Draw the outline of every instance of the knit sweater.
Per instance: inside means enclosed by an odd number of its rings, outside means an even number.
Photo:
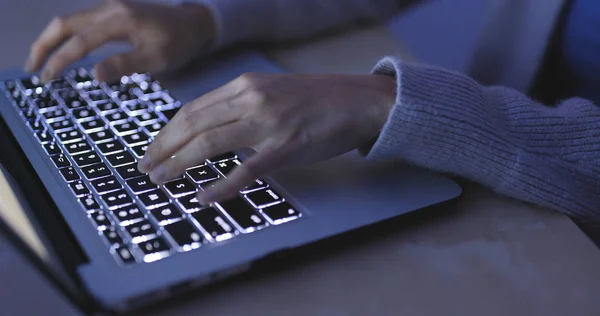
[[[395,76],[397,82],[396,101],[378,138],[366,155],[367,160],[398,159],[435,171],[454,174],[482,184],[503,195],[552,209],[586,220],[600,222],[600,108],[585,99],[572,98],[551,106],[537,103],[515,90],[504,87],[484,87],[463,74],[431,66],[405,63],[398,57],[384,57],[373,69],[373,73]],[[196,0],[206,5],[212,10],[217,22],[218,36],[212,47],[218,48],[238,42],[282,40],[305,37],[361,20],[376,20],[385,18],[397,12],[408,1],[386,0]]]

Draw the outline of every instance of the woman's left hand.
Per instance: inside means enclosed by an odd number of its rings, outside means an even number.
[[[221,201],[231,197],[258,178],[285,165],[316,162],[350,151],[366,144],[377,135],[385,123],[391,108],[395,104],[396,86],[393,77],[378,75],[308,75],[286,74],[258,74],[248,73],[184,106],[157,136],[138,165],[141,172],[148,172],[153,182],[160,183],[180,176],[189,168],[203,163],[204,159],[240,148],[250,148],[256,151],[254,155],[231,172],[226,179],[198,194],[199,201],[203,204]]]

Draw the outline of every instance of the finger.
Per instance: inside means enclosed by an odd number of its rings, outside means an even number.
[[[284,149],[270,148],[259,152],[236,168],[228,175],[226,180],[220,180],[214,186],[206,188],[205,191],[198,192],[198,199],[201,205],[205,205],[229,199],[234,197],[245,187],[268,172],[273,171],[280,167],[285,161],[286,155]]]
[[[42,73],[41,78],[43,82],[53,79],[57,76],[67,67],[74,62],[84,57],[102,45],[110,41],[124,38],[126,34],[123,24],[116,21],[108,21],[109,23],[102,22],[95,25],[82,32],[76,34],[72,37],[50,57]]]
[[[97,64],[94,68],[97,80],[105,82],[113,82],[121,78],[122,76],[129,75],[136,72],[146,72],[150,58],[148,58],[142,53],[138,51],[134,51],[132,52],[124,53],[113,56]]]
[[[252,137],[244,123],[240,121],[237,121],[232,123],[212,129],[201,134],[194,138],[172,157],[166,160],[151,170],[149,174],[152,182],[159,184],[171,179],[181,176],[187,169],[204,163],[204,159],[247,146],[248,143],[252,142]]]
[[[52,51],[73,35],[75,31],[83,28],[91,23],[94,23],[100,15],[99,12],[102,5],[67,17],[57,17],[52,20],[36,40],[32,44],[25,68],[28,72],[38,71],[50,53]]]
[[[146,172],[166,159],[170,157],[193,138],[206,131],[231,122],[235,121],[240,118],[244,110],[238,98],[222,100],[205,107],[205,102],[201,96],[200,98],[184,106],[175,116],[172,121],[165,126],[157,136],[146,152],[145,156],[139,162],[138,167],[141,172]]]

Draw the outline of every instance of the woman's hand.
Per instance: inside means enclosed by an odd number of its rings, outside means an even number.
[[[95,68],[97,79],[101,81],[114,81],[122,76],[137,72],[150,72],[157,73],[177,69],[193,59],[215,35],[215,24],[207,8],[198,5],[188,4],[176,7],[163,5],[133,2],[122,0],[107,0],[98,7],[66,17],[55,17],[32,45],[30,55],[25,67],[28,72],[38,71],[47,60],[41,76],[42,81],[46,82],[59,76],[66,67],[85,56],[102,45],[112,41],[127,41],[133,46],[133,51],[111,57],[99,63]]]
[[[157,136],[138,165],[141,172],[149,172],[152,182],[159,183],[182,175],[186,169],[202,163],[204,159],[236,149],[251,148],[257,153],[231,172],[225,180],[217,182],[213,187],[199,193],[198,197],[201,203],[207,204],[233,197],[241,189],[263,175],[285,165],[299,163],[309,163],[329,158],[349,151],[366,144],[377,135],[387,120],[388,114],[395,101],[396,87],[393,77],[374,75],[281,75],[245,74],[224,86],[207,94],[184,106],[173,119]]]

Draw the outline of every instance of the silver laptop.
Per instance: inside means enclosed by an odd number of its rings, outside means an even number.
[[[461,195],[461,188],[449,179],[395,162],[367,163],[355,151],[321,163],[281,171],[256,181],[241,191],[237,198],[205,208],[196,203],[195,192],[226,176],[236,166],[243,163],[249,153],[244,151],[224,153],[188,170],[184,176],[158,186],[151,183],[147,175],[137,173],[136,163],[154,137],[184,103],[218,87],[246,72],[278,73],[283,71],[257,52],[249,51],[205,61],[176,76],[156,78],[149,74],[133,74],[111,84],[94,81],[90,70],[94,60],[85,60],[66,71],[63,77],[43,86],[37,77],[14,71],[0,72],[0,106],[1,180],[13,190],[1,190],[2,223],[20,245],[57,285],[83,309],[127,312],[249,270],[257,263],[277,255],[347,232],[405,214],[454,200]]]

